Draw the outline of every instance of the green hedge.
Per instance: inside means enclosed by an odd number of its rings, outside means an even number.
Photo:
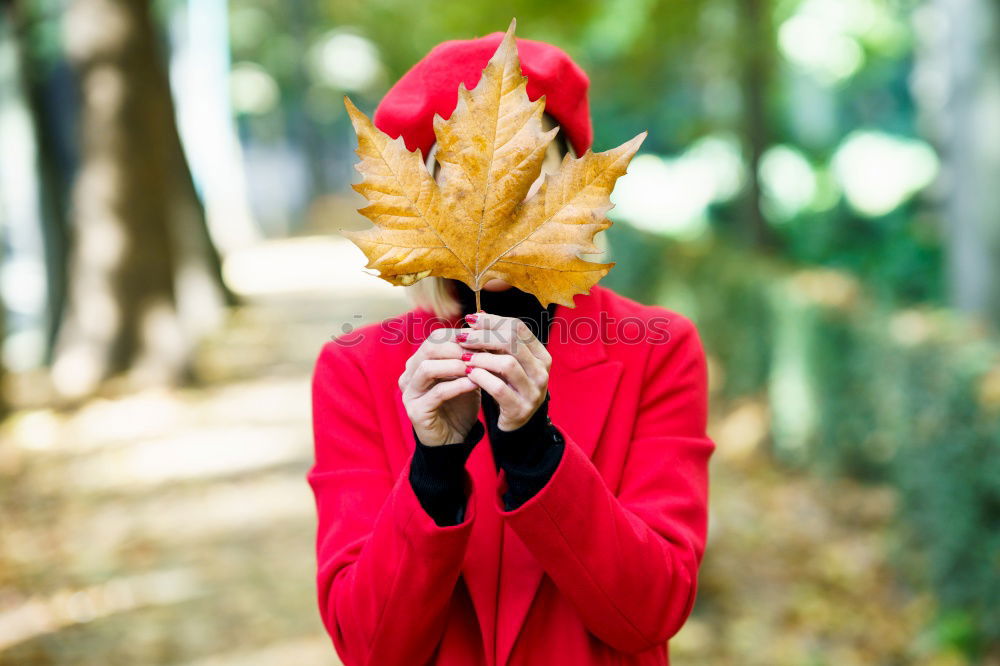
[[[685,313],[697,323],[708,351],[721,363],[723,380],[717,394],[723,401],[752,394],[766,397],[772,416],[772,454],[784,464],[805,467],[825,475],[842,474],[865,480],[892,483],[900,490],[902,527],[907,546],[903,558],[920,557],[942,607],[938,635],[975,657],[1000,641],[1000,346],[946,312],[927,310],[894,311],[875,305],[851,276],[825,269],[795,267],[747,253],[711,240],[672,242],[618,223],[608,233],[617,267],[606,278],[608,285],[639,300],[661,303]]]

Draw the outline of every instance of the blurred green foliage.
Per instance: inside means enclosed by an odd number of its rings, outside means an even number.
[[[662,303],[693,318],[710,353],[725,372],[715,389],[722,401],[748,395],[764,396],[771,412],[771,453],[789,466],[801,466],[827,476],[844,474],[870,481],[890,483],[900,489],[906,544],[899,554],[901,566],[933,585],[943,609],[937,637],[974,656],[1000,639],[1000,439],[1000,346],[945,311],[931,308],[893,309],[878,305],[847,272],[805,268],[782,261],[757,257],[718,241],[678,243],[644,233],[625,224],[615,224],[609,232],[615,256],[627,255],[632,268],[658,265],[640,282],[617,267],[607,276],[614,287],[641,284],[630,296]]]
[[[851,131],[861,128],[903,138],[917,138],[915,106],[907,83],[913,68],[914,39],[909,21],[917,0],[772,0],[759,3],[762,25],[754,25],[749,3],[732,0],[698,0],[682,3],[659,0],[587,0],[583,2],[430,2],[338,0],[314,3],[285,3],[274,0],[234,0],[229,4],[233,63],[254,65],[273,79],[280,92],[280,104],[269,110],[240,114],[245,140],[300,136],[308,153],[324,142],[341,154],[352,146],[353,137],[340,100],[349,93],[362,109],[370,112],[391,84],[436,44],[447,39],[466,39],[505,29],[512,17],[518,18],[518,36],[548,41],[564,48],[588,73],[592,82],[590,99],[597,150],[616,145],[647,128],[650,132],[642,151],[663,156],[675,155],[702,137],[721,134],[741,136],[757,132],[760,144],[790,148],[808,171],[800,176],[817,181],[813,192],[790,211],[765,188],[762,206],[783,257],[848,270],[867,282],[876,296],[893,303],[938,302],[943,298],[940,239],[936,219],[919,200],[884,211],[859,212],[849,205],[832,171],[835,158]],[[323,78],[311,64],[316,51],[335,34],[359,37],[374,48],[379,70],[366,85],[350,86]],[[748,210],[745,189],[707,212],[711,228],[725,237],[738,238]],[[765,94],[762,124],[750,127],[744,82],[755,64]],[[345,167],[324,185],[345,190],[354,174]],[[774,178],[791,183],[787,174],[777,171]],[[811,188],[792,184],[793,193]]]

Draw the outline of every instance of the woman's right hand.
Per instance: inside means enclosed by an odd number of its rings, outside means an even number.
[[[434,330],[409,359],[399,381],[403,403],[419,441],[429,447],[462,442],[476,421],[480,404],[479,388],[466,375],[466,364],[461,358],[466,351],[455,340],[456,335],[469,329],[442,328]]]

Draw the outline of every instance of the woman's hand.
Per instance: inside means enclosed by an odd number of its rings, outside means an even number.
[[[493,397],[500,408],[498,427],[505,431],[516,430],[525,424],[544,401],[547,393],[551,355],[523,321],[517,318],[499,316],[481,312],[465,317],[472,328],[463,330],[467,335],[456,337],[457,343],[472,354],[462,358],[469,364],[469,379]]]
[[[456,335],[469,329],[435,329],[408,360],[399,381],[403,402],[419,441],[429,447],[462,442],[476,421],[480,404],[478,386],[466,375],[466,365],[461,359],[464,350],[455,341]]]

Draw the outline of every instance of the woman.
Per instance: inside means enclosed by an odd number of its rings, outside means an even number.
[[[405,315],[356,330],[324,345],[317,360],[312,383],[315,462],[307,477],[318,503],[317,582],[321,617],[344,664],[473,666],[669,664],[667,642],[681,627],[693,608],[706,535],[708,464],[715,445],[706,435],[707,394],[705,357],[696,329],[686,317],[662,308],[641,305],[598,286],[575,298],[575,308],[541,306],[534,297],[497,280],[487,285],[479,313],[471,290],[461,283],[428,277],[414,287],[419,305]],[[460,81],[472,88],[503,35],[440,44],[392,88],[375,112],[374,123],[391,136],[403,136],[409,150],[422,149],[433,172],[433,115],[451,115]],[[582,153],[591,145],[586,76],[563,52],[542,42],[517,40],[530,99],[546,94],[546,110],[565,132],[563,149]]]

